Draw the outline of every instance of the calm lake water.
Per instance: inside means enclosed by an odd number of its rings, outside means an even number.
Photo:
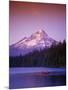
[[[10,68],[9,71],[9,87],[10,89],[25,88],[37,87],[41,87],[56,86],[61,86],[66,85],[66,73],[64,68],[43,68],[39,67],[41,68]]]

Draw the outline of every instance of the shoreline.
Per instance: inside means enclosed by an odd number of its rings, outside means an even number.
[[[66,74],[66,69],[64,68],[48,68],[44,67],[46,68],[40,67],[33,67],[31,68],[9,68],[9,74],[29,74],[42,75],[46,75],[44,74],[50,75],[54,75],[52,74],[56,75],[61,74]]]

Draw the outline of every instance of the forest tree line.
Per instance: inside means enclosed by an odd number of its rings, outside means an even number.
[[[57,45],[55,44],[54,44],[50,47],[46,49],[45,47],[42,51],[40,48],[40,51],[36,50],[30,53],[23,56],[22,55],[13,57],[10,56],[9,59],[9,67],[66,67],[66,41],[65,40],[61,43],[60,41]]]

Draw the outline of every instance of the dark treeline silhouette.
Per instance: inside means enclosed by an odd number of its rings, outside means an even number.
[[[66,42],[64,39],[63,43],[59,42],[56,46],[56,44],[54,44],[49,48],[46,49],[45,47],[43,50],[38,51],[36,50],[26,55],[22,56],[23,55],[12,57],[10,55],[9,60],[9,66],[12,67],[66,67]]]

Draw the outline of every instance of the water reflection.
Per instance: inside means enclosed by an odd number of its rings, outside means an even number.
[[[40,87],[53,86],[59,86],[67,84],[66,83],[66,76],[64,75],[40,75],[39,73],[37,74],[33,73],[30,73],[26,74],[10,74],[10,76],[9,81],[10,79],[9,84],[9,88],[25,88],[36,87]]]

